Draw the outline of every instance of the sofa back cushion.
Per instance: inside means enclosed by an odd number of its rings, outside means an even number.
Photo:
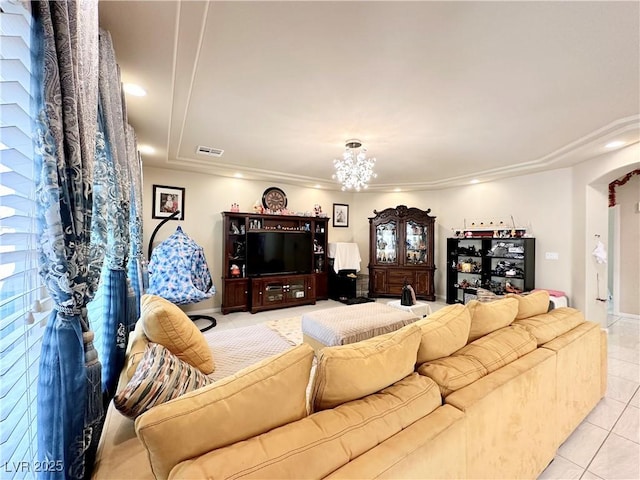
[[[458,350],[466,345],[469,334],[471,322],[471,318],[469,310],[460,304],[445,307],[437,311],[416,323],[421,329],[421,339],[417,357],[417,364],[419,365],[428,361],[447,356]]]
[[[314,411],[324,410],[375,393],[405,377],[414,371],[422,331],[414,323],[396,331],[351,344],[324,348],[320,351],[312,395],[312,406]]]
[[[203,373],[208,374],[213,373],[215,366],[213,356],[202,333],[188,316],[177,306],[161,297],[153,295],[143,295],[141,302],[141,316],[144,332],[149,341],[163,345],[172,353],[182,360],[200,369]]]
[[[284,425],[261,435],[180,463],[171,472],[172,478],[216,478],[301,479],[324,478],[352,460],[369,451],[441,407],[442,401],[437,385],[428,378],[413,373],[394,384],[365,398],[349,402],[332,409],[315,413],[297,422]]]
[[[550,299],[549,292],[545,290],[539,290],[534,292],[525,294],[507,294],[506,298],[515,298],[518,302],[518,312],[515,319],[523,319],[546,313],[549,309],[549,303]]]
[[[585,321],[584,315],[581,311],[568,307],[563,307],[551,310],[550,312],[514,321],[514,325],[518,325],[524,328],[528,331],[536,338],[538,346],[542,345],[566,333]]]
[[[440,387],[442,395],[445,396],[464,387],[536,349],[536,339],[522,327],[513,325],[495,331],[480,338],[456,352],[451,356],[431,361],[418,367],[418,372],[434,380]]]
[[[470,301],[466,306],[471,316],[471,325],[468,340],[468,344],[481,337],[506,326],[510,325],[514,320],[518,311],[518,300],[511,298],[505,298],[493,302],[485,303],[479,302],[475,300]]]
[[[282,425],[301,419],[307,415],[306,391],[309,380],[312,361],[314,354],[310,346],[303,344],[278,355],[268,358],[229,377],[151,409],[138,417],[135,423],[136,434],[148,452],[149,460],[156,478],[166,479],[174,466],[184,460],[196,457],[210,451],[260,434]]]

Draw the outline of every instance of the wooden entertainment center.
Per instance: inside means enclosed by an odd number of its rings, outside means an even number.
[[[279,215],[231,212],[223,212],[223,252],[222,303],[221,310],[223,314],[239,311],[255,312],[298,305],[313,304],[318,300],[328,299],[328,265],[327,258],[328,218],[291,215]],[[263,241],[287,249],[287,258],[275,259],[261,259],[255,245],[249,250],[253,242],[257,243]],[[278,269],[283,267],[284,271],[274,271]]]

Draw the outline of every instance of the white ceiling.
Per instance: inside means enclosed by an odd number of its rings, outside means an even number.
[[[339,188],[332,179],[333,159],[341,156],[346,138],[359,138],[377,160],[377,177],[369,190],[430,189],[568,166],[605,152],[604,144],[613,139],[638,142],[640,118],[640,2],[293,2],[101,1],[100,25],[111,32],[123,82],[139,83],[149,94],[141,98],[127,95],[129,121],[137,132],[139,144],[153,145],[157,153],[143,156],[145,165],[273,181],[311,187]],[[195,154],[198,144],[225,150],[221,159]]]

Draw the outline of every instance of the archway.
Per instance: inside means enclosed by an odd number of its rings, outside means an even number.
[[[596,235],[600,235],[600,239],[607,248],[610,243],[609,229],[608,184],[632,170],[640,167],[640,147],[637,143],[621,150],[597,157],[574,166],[574,242],[572,288],[575,299],[574,305],[583,311],[587,319],[601,323],[604,328],[607,324],[608,302],[601,302],[597,297],[607,296],[608,277],[609,273],[606,265],[597,264],[592,256]]]

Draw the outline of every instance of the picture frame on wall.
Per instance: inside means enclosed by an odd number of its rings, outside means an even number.
[[[333,203],[333,217],[332,215],[333,222],[333,227],[349,227],[349,206],[346,204],[339,204]]]
[[[177,211],[181,212],[173,219],[178,220],[184,220],[185,216],[184,208],[185,194],[185,188],[179,187],[160,185],[153,185],[152,219],[162,219],[167,218]]]

